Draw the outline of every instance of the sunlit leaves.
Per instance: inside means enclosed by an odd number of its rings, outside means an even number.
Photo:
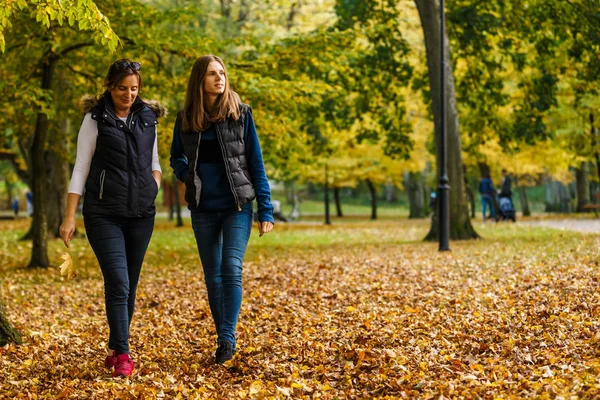
[[[55,21],[61,26],[66,22],[71,26],[77,25],[79,30],[89,30],[96,41],[112,51],[116,50],[119,43],[119,38],[112,29],[108,20],[100,11],[94,2],[90,0],[71,0],[67,1],[55,0],[28,0],[30,1],[21,0],[17,1],[5,0],[0,1],[0,51],[4,52],[5,48],[4,31],[12,26],[10,20],[14,12],[25,12],[29,11],[36,21],[48,29],[51,27],[51,22]]]

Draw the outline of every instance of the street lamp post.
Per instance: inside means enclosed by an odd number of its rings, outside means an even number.
[[[439,212],[438,216],[439,227],[439,251],[449,251],[449,192],[450,188],[447,173],[447,151],[446,122],[446,98],[445,91],[446,87],[445,66],[445,7],[444,0],[440,0],[440,17],[441,21],[440,30],[441,56],[441,70],[440,93],[441,119],[441,127],[440,131],[441,137],[438,159],[440,163],[438,167],[439,171],[439,181],[438,196]]]

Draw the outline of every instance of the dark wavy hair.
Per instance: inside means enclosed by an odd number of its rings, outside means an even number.
[[[130,75],[136,75],[138,79],[138,93],[142,87],[142,78],[140,72],[141,67],[139,62],[135,62],[129,59],[122,58],[112,63],[105,78],[104,85],[105,89],[108,90],[116,88],[123,80],[125,78]]]

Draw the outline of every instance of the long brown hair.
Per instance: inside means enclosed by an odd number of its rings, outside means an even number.
[[[186,94],[184,109],[182,115],[183,131],[197,132],[207,129],[212,122],[219,122],[223,121],[229,117],[235,120],[240,119],[240,99],[236,92],[231,90],[227,74],[224,63],[219,57],[212,55],[206,55],[197,59],[192,69],[188,83]],[[225,72],[225,88],[223,93],[218,96],[212,110],[206,110],[203,86],[209,64],[213,61],[218,61]]]

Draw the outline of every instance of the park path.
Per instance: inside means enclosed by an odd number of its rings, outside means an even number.
[[[564,219],[560,220],[549,220],[527,221],[520,221],[518,224],[532,226],[538,226],[563,230],[568,230],[586,233],[600,233],[600,219],[591,220],[585,219]]]

